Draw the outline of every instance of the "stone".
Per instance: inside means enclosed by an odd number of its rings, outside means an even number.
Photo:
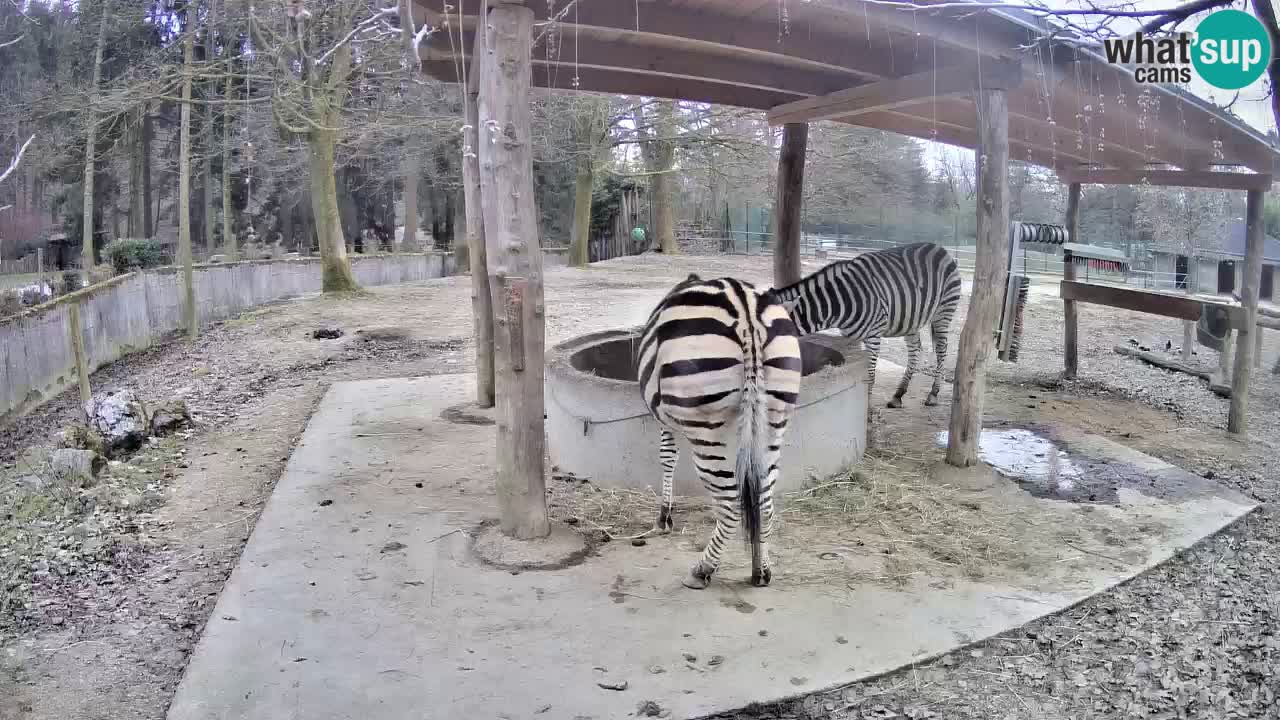
[[[89,419],[89,427],[101,435],[105,442],[108,457],[116,457],[137,450],[146,441],[150,428],[150,423],[146,407],[136,393],[129,390],[93,397],[84,408]]]
[[[92,487],[106,465],[106,458],[91,450],[63,448],[55,451],[52,455],[50,461],[50,472],[53,477],[60,482],[79,487]]]
[[[162,436],[169,434],[179,428],[189,426],[191,422],[191,415],[185,401],[181,399],[173,399],[163,402],[153,410],[150,422],[150,430],[153,435]]]
[[[46,481],[41,477],[34,475],[25,475],[18,478],[16,482],[18,486],[24,489],[32,491],[39,491],[44,490],[47,485]]]
[[[101,435],[87,426],[83,423],[77,422],[68,425],[60,432],[57,441],[58,447],[76,449],[91,450],[102,455],[106,455],[106,443]]]
[[[312,337],[315,339],[336,339],[342,337],[343,333],[342,328],[318,328],[312,332]]]

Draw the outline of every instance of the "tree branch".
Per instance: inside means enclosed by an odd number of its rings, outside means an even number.
[[[15,45],[22,41],[26,36],[25,32],[23,34],[11,40],[3,42],[0,42],[0,49]]]
[[[11,162],[6,170],[0,176],[0,182],[4,181],[16,170],[20,163],[24,154],[36,136],[33,134],[18,150],[16,155]]]

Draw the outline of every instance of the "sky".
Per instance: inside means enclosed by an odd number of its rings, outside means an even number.
[[[1233,108],[1234,113],[1243,121],[1263,133],[1275,129],[1276,125],[1267,95],[1267,85],[1265,76],[1242,90]],[[1204,82],[1193,71],[1193,80],[1185,89],[1217,105],[1223,105],[1230,102],[1235,93],[1214,88]],[[1093,5],[1099,7],[1114,8],[1123,5],[1141,9],[1167,9],[1181,6],[1187,0],[1131,0],[1123,3],[1119,0],[1096,0]],[[936,164],[944,153],[954,155],[957,149],[926,141],[925,159],[932,165]],[[1050,8],[1076,8],[1089,7],[1082,0],[1038,0]],[[1121,18],[1113,26],[1117,32],[1136,31],[1143,20]],[[1183,22],[1178,28],[1182,30],[1193,30],[1205,14]],[[1236,2],[1235,8],[1252,10],[1252,5],[1246,8]],[[971,151],[961,151],[971,157]]]

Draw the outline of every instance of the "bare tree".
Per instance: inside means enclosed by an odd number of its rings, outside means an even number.
[[[97,138],[99,118],[95,107],[98,99],[101,80],[103,57],[107,20],[111,10],[111,0],[103,0],[99,9],[100,15],[95,46],[87,124],[84,163],[82,216],[83,220],[81,261],[83,270],[87,273],[94,265],[95,254],[94,241],[94,186],[96,170]]]
[[[284,35],[277,34],[254,14],[249,18],[256,50],[276,58],[272,108],[275,121],[283,134],[306,140],[310,163],[311,204],[320,248],[323,292],[341,292],[359,289],[350,267],[343,234],[335,173],[338,150],[345,128],[345,115],[357,69],[353,46],[360,44],[360,61],[368,63],[382,42],[400,33],[385,22],[399,13],[396,7],[376,9],[363,0],[336,0],[317,6],[313,14],[302,0],[294,0],[285,9]]]

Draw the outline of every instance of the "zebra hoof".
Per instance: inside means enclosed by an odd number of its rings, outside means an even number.
[[[934,406],[938,405],[938,399],[937,395],[930,395],[925,398],[923,405],[928,406]]]
[[[752,585],[758,587],[766,587],[770,584],[772,575],[770,568],[761,568],[759,569],[753,569],[752,578]]]
[[[901,397],[892,397],[887,403],[887,408],[899,408],[903,407],[903,405]]]
[[[658,517],[655,527],[655,531],[660,534],[668,534],[673,530],[674,526],[672,515],[672,506],[664,504],[660,506]]]

